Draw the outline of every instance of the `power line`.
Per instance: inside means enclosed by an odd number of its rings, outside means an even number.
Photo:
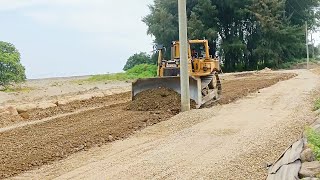
[[[289,1],[287,1],[291,8],[293,9],[294,13],[298,14],[303,20],[304,16],[299,13],[298,12],[292,5]],[[299,6],[301,7],[300,4]]]
[[[309,69],[309,50],[308,35],[308,27],[307,20],[305,25],[306,27],[306,44],[307,58],[307,69]]]
[[[301,9],[302,10],[303,10],[302,5],[301,7],[300,3],[296,0],[295,1]]]
[[[308,55],[307,59],[309,59],[309,48],[308,50],[309,39],[308,26],[307,21],[305,21],[306,25],[305,23],[306,29],[306,41],[307,55],[308,53],[307,57]],[[295,7],[293,7],[293,5],[289,2],[291,1],[287,1],[288,5],[292,8],[293,12],[294,13],[296,13],[299,17],[300,15],[300,17],[303,21],[306,17],[307,16],[303,15],[297,11]],[[296,4],[299,6],[301,10],[305,10],[304,9],[297,0],[295,0]],[[319,8],[320,8],[320,7],[316,7]],[[314,44],[313,45],[314,47]]]

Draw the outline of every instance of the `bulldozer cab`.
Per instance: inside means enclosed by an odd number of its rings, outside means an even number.
[[[201,44],[190,44],[191,54],[191,59],[205,59],[206,57],[206,53],[204,49],[205,49],[203,45]]]
[[[189,71],[192,76],[198,77],[207,76],[215,71],[220,72],[220,67],[219,60],[216,58],[212,58],[212,55],[208,54],[210,49],[208,44],[208,40],[189,40],[188,57]],[[171,49],[171,60],[164,60],[163,55],[163,49],[158,50],[159,54],[158,59],[159,68],[158,66],[158,76],[160,77],[175,76],[179,76],[180,72],[180,45],[179,41],[173,41]]]
[[[201,58],[209,60],[209,59],[213,57],[209,55],[209,49],[208,41],[206,40],[189,40],[189,44],[188,57],[191,58]],[[174,41],[172,44],[172,59],[180,59],[180,45],[179,41]]]

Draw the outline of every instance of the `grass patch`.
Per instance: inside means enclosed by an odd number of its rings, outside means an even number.
[[[63,84],[59,82],[54,82],[49,86],[54,87],[61,87]]]
[[[141,78],[149,78],[156,77],[157,73],[156,74],[157,69],[157,65],[142,64],[134,67],[123,73],[119,73],[102,75],[96,75],[92,76],[85,80],[82,80],[82,82],[94,82],[113,81],[120,81],[133,80]]]
[[[306,131],[306,133],[308,141],[308,145],[313,151],[316,156],[317,160],[320,160],[320,133],[316,132],[314,129],[310,128],[309,127]]]
[[[113,74],[99,75],[95,75],[90,77],[86,80],[84,81],[92,82],[109,81],[120,81],[131,80],[135,78],[136,77],[131,76],[126,73],[117,73]]]
[[[314,110],[315,111],[316,111],[320,109],[320,98],[319,98],[315,101]]]
[[[4,88],[0,90],[2,92],[10,93],[17,92],[25,92],[27,93],[32,91],[33,90],[35,89],[30,87],[24,87],[18,86],[16,87],[4,87]]]
[[[283,63],[279,66],[279,69],[289,69],[296,68],[302,66],[306,66],[307,59],[295,59],[289,62]],[[311,57],[309,62],[312,63],[318,63],[318,60],[316,59],[311,59]]]

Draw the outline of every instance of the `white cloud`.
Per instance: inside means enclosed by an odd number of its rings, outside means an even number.
[[[152,46],[151,44],[152,40],[146,34],[147,27],[141,20],[149,11],[146,5],[147,4],[152,2],[152,0],[139,0],[139,4],[137,1],[119,0],[115,1],[107,0],[108,1],[100,0],[80,0],[67,1],[60,0],[58,1],[47,1],[51,8],[45,11],[41,9],[40,10],[26,11],[25,15],[40,23],[56,27],[60,27],[69,28],[76,31],[87,33],[99,33],[101,43],[111,43],[115,45],[118,44],[130,48],[134,47],[135,51],[150,51]],[[63,6],[63,8],[57,12],[58,11],[51,6]],[[144,3],[144,7],[140,5]]]
[[[30,18],[39,24],[41,24],[57,28],[67,28],[76,31],[86,33],[98,33],[101,37],[101,41],[108,39],[108,42],[118,44],[118,42],[122,42],[122,44],[129,44],[129,46],[136,46],[137,48],[141,48],[141,51],[146,51],[151,49],[151,37],[146,35],[146,25],[140,20],[150,11],[146,5],[152,3],[153,0],[137,0],[133,1],[123,0],[67,0],[28,0],[29,4],[21,3],[26,1],[18,0],[10,0],[11,4],[8,0],[0,1],[0,6],[6,4],[9,10],[9,3],[11,6],[11,10],[15,10]]]
[[[145,3],[142,2],[136,3],[136,1],[121,0],[113,1],[94,0],[90,1],[86,0],[73,0],[65,1],[61,0],[55,1],[51,1],[47,0],[36,3],[34,2],[34,6],[50,7],[49,9],[43,10],[42,9],[30,11],[26,10],[25,15],[40,23],[56,26],[63,26],[84,32],[103,33],[120,33],[126,31],[146,31],[145,25],[141,21],[142,17],[148,13],[148,8],[145,6],[141,6],[141,4],[146,4],[152,1],[150,0],[144,0]],[[57,9],[53,6],[57,6],[64,7],[57,11]]]
[[[0,11],[10,10],[14,10],[22,7],[27,7],[25,6],[31,5],[30,2],[25,1],[11,0],[1,0],[0,3]]]
[[[99,32],[114,33],[123,31],[124,28],[132,31],[145,29],[144,25],[141,21],[142,17],[148,13],[148,9],[145,4],[152,3],[152,0],[74,0],[0,0],[0,11],[18,11],[40,23],[56,26],[63,26],[76,29],[85,32]],[[144,7],[140,5],[144,3]]]
[[[88,0],[0,0],[0,11],[8,11],[15,10],[28,7],[31,7],[43,5],[74,5],[87,3],[90,1]],[[94,0],[94,1],[98,2],[102,0]]]
[[[47,36],[61,37],[61,45],[58,47],[54,44],[47,43],[37,37],[33,38],[33,44],[43,44],[44,49],[42,49],[43,53],[41,57],[37,52],[30,48],[28,43],[24,42],[23,38],[17,39],[16,43],[28,44],[25,47],[21,46],[21,49],[27,49],[28,56],[24,54],[24,61],[28,66],[30,77],[42,77],[43,72],[50,74],[58,72],[61,74],[72,72],[80,72],[77,74],[87,74],[107,71],[112,72],[121,70],[127,58],[134,53],[141,51],[144,52],[151,52],[152,48],[152,38],[146,34],[147,28],[145,24],[141,21],[143,16],[147,15],[149,11],[147,4],[151,4],[154,0],[0,0],[0,14],[9,12],[15,15],[12,21],[16,21],[19,17],[32,26],[27,28],[44,29],[43,26],[52,30],[48,32]],[[80,46],[79,50],[85,58],[91,57],[96,64],[105,64],[98,66],[92,67],[88,69],[88,64],[85,64],[86,60],[79,56],[76,61],[84,63],[74,67],[73,61],[64,58],[63,54],[47,58],[49,49],[68,49],[70,45],[72,50],[77,48],[72,48],[76,42],[69,43],[67,34],[71,32],[75,32],[77,38],[87,40],[90,48],[94,49],[94,52],[87,52],[84,45]],[[54,65],[56,60],[54,59],[59,59],[66,62],[64,66],[66,70],[59,71]],[[39,69],[37,61],[41,61],[43,65]],[[56,35],[51,33],[62,33]],[[104,61],[102,63],[96,61]]]

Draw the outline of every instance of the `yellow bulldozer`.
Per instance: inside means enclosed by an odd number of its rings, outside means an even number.
[[[218,75],[221,70],[220,67],[219,59],[214,57],[209,53],[210,49],[208,42],[208,40],[189,40],[188,60],[190,86],[190,98],[196,102],[196,107],[199,108],[206,103],[220,99],[222,89],[220,80]],[[172,89],[180,94],[181,93],[180,80],[180,45],[179,41],[173,41],[171,49],[171,60],[164,60],[164,53],[165,49],[162,45],[157,47],[158,54],[158,63],[157,78],[139,79],[132,83],[132,99],[134,100],[135,96],[141,92],[146,90],[160,88],[160,87]]]

